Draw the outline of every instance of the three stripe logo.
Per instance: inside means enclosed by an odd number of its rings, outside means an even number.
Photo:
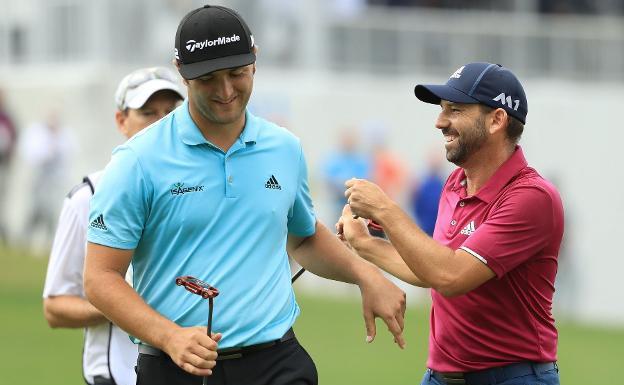
[[[90,225],[91,227],[107,231],[107,228],[104,222],[103,216],[101,213],[97,218],[92,221]]]
[[[278,182],[274,175],[271,175],[271,176],[267,181],[265,184],[265,188],[270,189],[274,189],[281,190],[281,187]]]
[[[476,230],[475,226],[474,221],[472,221],[466,225],[460,232],[461,234],[468,235],[468,236],[475,232]]]

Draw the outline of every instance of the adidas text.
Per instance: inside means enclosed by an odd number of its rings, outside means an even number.
[[[276,178],[272,175],[269,179],[265,184],[265,188],[272,189],[281,190],[281,187],[278,182]]]

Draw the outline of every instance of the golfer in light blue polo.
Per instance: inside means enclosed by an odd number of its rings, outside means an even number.
[[[323,277],[357,284],[362,291],[368,342],[375,336],[374,317],[382,317],[401,347],[405,294],[383,276],[378,269],[352,254],[330,231],[316,220],[308,187],[306,162],[299,139],[285,129],[252,114],[246,108],[254,84],[256,49],[250,30],[237,13],[225,7],[207,6],[191,11],[181,22],[176,35],[176,63],[188,89],[188,99],[170,114],[115,150],[92,202],[84,287],[91,302],[139,342],[138,384],[198,384],[201,376],[208,376],[208,384],[242,383],[249,384],[317,384],[315,363],[295,339],[292,327],[300,311],[290,284],[289,254],[308,270]],[[206,335],[207,301],[174,285],[176,276],[192,275],[220,289],[214,305],[213,336]],[[130,262],[134,270],[134,291],[122,278]],[[211,42],[197,47],[190,41]]]

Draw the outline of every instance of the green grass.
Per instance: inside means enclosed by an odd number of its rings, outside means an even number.
[[[0,249],[0,309],[2,309],[2,326],[0,330],[0,370],[3,384],[44,384],[48,385],[75,384],[83,384],[81,364],[82,344],[82,330],[57,329],[53,330],[48,327],[42,312],[42,293],[48,257],[35,258],[22,252]]]
[[[315,360],[322,385],[375,384],[418,384],[423,373],[426,359],[428,326],[428,309],[421,307],[408,308],[405,333],[408,346],[404,351],[397,348],[384,324],[378,321],[378,336],[372,344],[365,344],[365,330],[358,301],[300,295],[298,297],[303,312],[295,327],[298,337]],[[0,371],[3,384],[17,384],[74,385],[83,384],[81,370],[82,330],[49,329],[43,317],[41,307],[41,296],[47,261],[46,257],[37,258],[18,251],[0,249],[0,308],[2,312],[0,334]],[[560,322],[559,363],[563,385],[607,384],[623,384],[619,372],[624,353],[624,328],[603,328],[564,322]]]

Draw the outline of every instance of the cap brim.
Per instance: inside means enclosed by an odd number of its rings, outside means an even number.
[[[245,66],[253,63],[256,61],[256,57],[254,53],[246,53],[248,54],[243,54],[208,60],[200,62],[187,64],[180,64],[179,72],[185,79],[190,80],[206,75],[215,71]]]
[[[440,104],[441,100],[444,100],[456,103],[467,103],[469,104],[480,103],[478,100],[446,84],[444,85],[417,85],[414,90],[415,96],[420,100],[427,103],[436,104]]]
[[[126,95],[127,99],[125,105],[126,108],[137,109],[141,108],[154,93],[163,90],[170,90],[179,95],[181,99],[185,98],[181,89],[178,85],[170,81],[162,79],[152,79],[142,84],[134,90],[129,91]],[[131,96],[129,97],[130,92]]]

